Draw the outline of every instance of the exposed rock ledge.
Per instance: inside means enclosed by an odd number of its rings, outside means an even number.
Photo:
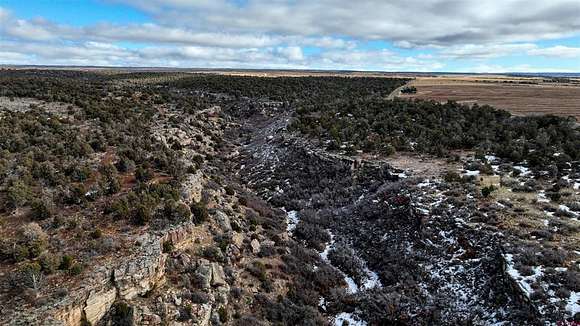
[[[196,227],[191,223],[185,223],[177,227],[155,234],[146,234],[137,240],[141,245],[141,250],[136,254],[97,268],[86,276],[81,284],[71,289],[67,297],[50,302],[38,308],[34,311],[18,311],[14,315],[0,317],[0,325],[5,322],[9,325],[55,325],[79,326],[84,319],[94,325],[106,314],[116,300],[130,300],[146,293],[163,282],[165,273],[165,264],[168,254],[162,252],[163,243],[170,240],[176,248],[185,247],[193,241],[193,234]]]

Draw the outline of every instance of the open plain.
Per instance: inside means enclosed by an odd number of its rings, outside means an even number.
[[[469,105],[488,105],[507,110],[516,115],[531,115],[552,114],[562,116],[572,116],[580,120],[580,79],[566,78],[518,77],[503,75],[444,75],[427,77],[418,75],[409,85],[417,87],[417,94],[402,95],[403,98],[411,98],[428,99],[443,102],[450,100]]]

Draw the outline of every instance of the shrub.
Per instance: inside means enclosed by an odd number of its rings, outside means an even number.
[[[484,187],[483,187],[481,191],[483,196],[483,197],[487,198],[492,192],[496,190],[496,188],[492,185]]]
[[[164,241],[162,247],[162,252],[165,253],[170,253],[174,251],[174,244],[170,241]]]
[[[29,257],[30,255],[28,248],[25,246],[17,244],[14,244],[11,251],[11,255],[12,257],[15,262],[19,262],[23,261]]]
[[[40,289],[44,282],[44,278],[41,272],[41,267],[38,263],[34,262],[22,265],[11,277],[11,282],[13,286],[21,288],[27,288],[32,289],[36,291],[40,290]]]
[[[18,234],[18,238],[28,250],[31,257],[37,257],[45,250],[48,243],[48,236],[37,223],[30,223],[22,226],[19,230]]]
[[[191,203],[190,210],[193,215],[193,221],[195,224],[199,224],[203,223],[209,219],[209,214],[207,208],[206,203],[202,201],[198,202]]]
[[[453,171],[447,171],[444,175],[443,177],[444,181],[449,182],[459,182],[462,180],[460,175],[457,172]]]
[[[90,237],[94,239],[98,239],[102,237],[102,231],[99,229],[98,228],[94,229],[90,234]]]
[[[114,218],[119,219],[125,219],[129,217],[130,213],[128,202],[126,198],[120,198],[111,203],[105,210],[106,215],[107,214],[111,214]]]
[[[49,253],[43,253],[39,258],[39,263],[42,269],[42,271],[46,274],[51,274],[57,270],[59,266],[59,260],[57,256],[53,254]]]
[[[135,172],[135,177],[138,181],[142,182],[146,182],[152,179],[154,175],[152,170],[148,168],[144,168],[140,166],[140,167],[137,168]]]
[[[211,246],[203,249],[202,256],[212,261],[222,262],[226,260],[220,248]]]
[[[190,220],[191,216],[191,211],[189,207],[182,202],[178,202],[171,200],[165,202],[164,206],[160,214],[163,218],[171,221],[174,223],[180,223],[185,222]]]
[[[80,165],[76,163],[72,163],[65,171],[65,173],[73,180],[77,182],[83,182],[87,180],[91,174],[91,169],[86,165]]]
[[[134,209],[133,214],[133,218],[132,220],[134,224],[139,225],[146,225],[151,221],[153,214],[151,207],[145,204],[138,204],[136,208]]]
[[[228,315],[227,311],[225,307],[221,306],[222,307],[218,308],[218,313],[219,319],[221,323],[227,323],[229,318]]]
[[[61,261],[59,265],[59,269],[62,270],[69,270],[72,266],[74,262],[74,258],[72,256],[68,255],[64,255],[63,257],[62,255]]]
[[[121,172],[131,172],[135,170],[135,162],[125,156],[122,156],[119,160],[116,165],[117,170]]]
[[[51,217],[53,215],[54,209],[53,204],[47,199],[43,199],[41,200],[37,200],[31,203],[31,217],[35,220],[44,220]]]
[[[79,263],[74,263],[69,270],[69,274],[73,276],[78,275],[82,272],[83,268],[83,266]]]
[[[331,240],[330,235],[326,230],[317,225],[300,221],[296,227],[294,233],[294,235],[301,239],[305,240],[308,245],[309,246],[318,250],[322,250],[324,248],[324,244]]]
[[[17,180],[8,187],[6,191],[7,199],[6,204],[7,202],[8,207],[13,208],[21,207],[27,204],[31,197],[32,193],[29,187],[23,181]]]
[[[176,320],[182,322],[186,321],[191,320],[193,316],[192,312],[193,310],[191,304],[188,304],[183,307],[179,309],[179,316]]]
[[[482,174],[489,175],[493,175],[494,173],[492,166],[488,163],[486,163],[479,169]]]
[[[107,176],[104,181],[101,182],[101,188],[105,194],[111,195],[117,193],[121,190],[121,184],[118,178],[115,174],[115,176]]]
[[[233,196],[235,194],[235,190],[230,186],[226,186],[225,189],[226,194],[230,196]]]
[[[203,156],[199,155],[195,155],[192,157],[192,161],[196,163],[198,167],[202,165],[200,164],[203,164],[204,160]]]
[[[189,165],[186,169],[186,173],[193,174],[195,174],[197,171],[197,169],[195,165]]]
[[[360,282],[364,277],[364,267],[362,261],[358,258],[353,250],[342,244],[338,244],[329,252],[328,257],[332,264],[356,280]]]
[[[253,264],[247,267],[248,272],[252,275],[257,278],[261,281],[263,281],[267,280],[266,267],[262,262],[258,261],[254,261]]]
[[[546,192],[546,196],[551,200],[556,202],[560,200],[561,198],[561,194],[559,192],[553,191],[548,191],[550,192]]]
[[[383,154],[387,156],[391,156],[391,155],[395,154],[396,150],[394,146],[390,144],[386,144],[388,145],[385,145],[382,151]]]

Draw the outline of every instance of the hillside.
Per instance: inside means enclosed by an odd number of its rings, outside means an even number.
[[[0,325],[375,325],[487,324],[530,325],[580,320],[579,234],[580,132],[573,118],[550,116],[517,116],[489,106],[469,106],[425,100],[387,99],[392,91],[411,81],[406,78],[319,76],[289,76],[267,77],[156,72],[5,69],[0,75]]]

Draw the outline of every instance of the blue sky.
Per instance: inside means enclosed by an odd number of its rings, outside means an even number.
[[[517,0],[427,0],[360,0],[355,2],[343,0],[103,0],[0,0],[0,64],[199,67],[370,70],[393,71],[504,72],[580,72],[580,0],[529,1]]]

